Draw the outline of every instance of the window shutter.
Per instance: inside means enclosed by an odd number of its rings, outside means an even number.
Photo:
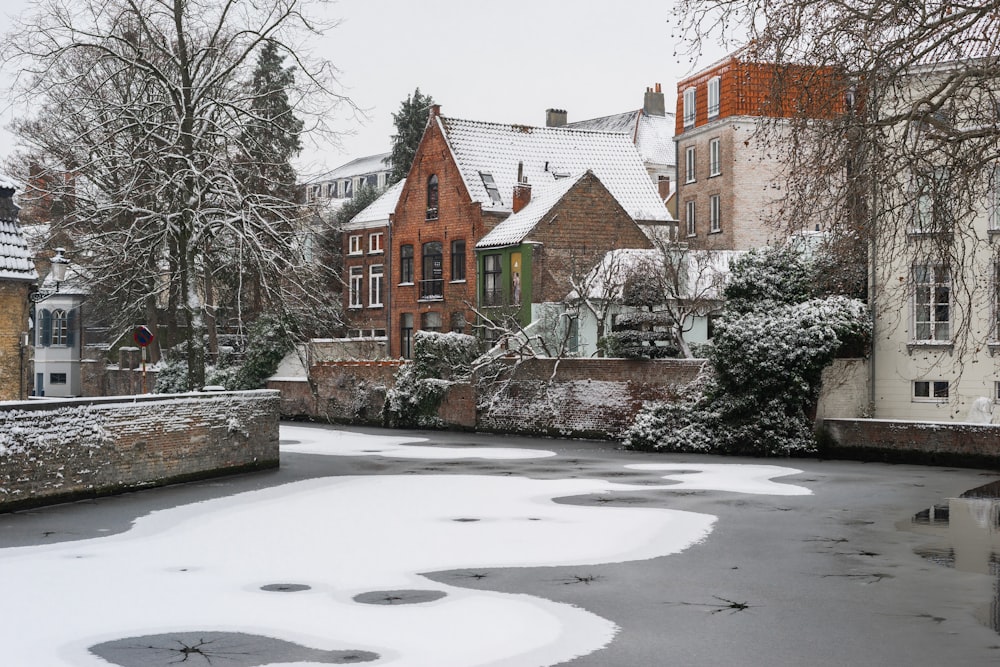
[[[75,339],[75,335],[76,317],[77,313],[76,309],[71,309],[67,314],[67,331],[66,346],[70,348],[74,347]]]
[[[41,322],[38,346],[45,347],[49,346],[51,341],[52,329],[52,323],[51,312],[47,310],[41,310],[40,317]]]

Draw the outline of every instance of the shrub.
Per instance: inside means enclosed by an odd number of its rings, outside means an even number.
[[[436,413],[443,398],[454,381],[466,379],[471,372],[473,362],[479,355],[479,343],[475,337],[458,333],[442,333],[418,331],[414,334],[413,359],[408,363],[403,365],[396,375],[394,388],[386,394],[386,415],[389,425],[396,427],[437,427],[442,425]]]

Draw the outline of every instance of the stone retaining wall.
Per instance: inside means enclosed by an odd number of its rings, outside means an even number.
[[[278,466],[279,393],[272,390],[241,392],[200,393],[99,399],[76,399],[7,403],[0,412],[0,511],[109,494],[175,482]]]
[[[826,457],[892,462],[923,463],[938,465],[957,465],[979,467],[1000,468],[1000,425],[967,423],[946,423],[867,419],[825,419],[821,429],[821,454]]]

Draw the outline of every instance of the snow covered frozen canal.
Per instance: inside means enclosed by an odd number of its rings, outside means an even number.
[[[930,505],[996,478],[977,471],[802,460],[780,462],[624,452],[610,444],[477,435],[342,429],[282,424],[282,469],[0,516],[0,576],[5,612],[0,629],[4,666],[362,664],[422,667],[585,665],[597,666],[704,665],[984,664],[1000,658],[1000,637],[978,617],[996,610],[995,577],[940,568],[917,555],[924,538],[895,524]]]

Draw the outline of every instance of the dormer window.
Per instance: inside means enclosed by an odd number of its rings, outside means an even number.
[[[690,127],[695,125],[696,117],[696,89],[694,87],[686,89],[683,93],[683,121],[684,127]]]
[[[720,77],[714,77],[708,81],[708,95],[707,114],[710,119],[718,117],[720,113]]]
[[[496,204],[501,204],[502,200],[497,185],[491,173],[479,172],[485,188],[493,203]]]
[[[438,177],[432,174],[427,181],[427,199],[426,220],[434,220],[438,219],[439,192]]]

